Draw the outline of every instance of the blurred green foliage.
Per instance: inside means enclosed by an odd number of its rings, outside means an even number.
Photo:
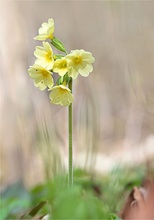
[[[67,179],[67,175],[59,176],[55,177],[51,180],[49,180],[42,184],[36,186],[30,189],[25,188],[22,183],[17,183],[5,189],[1,194],[1,219],[41,219],[48,214],[50,219],[103,219],[118,220],[117,214],[120,210],[128,194],[132,187],[141,185],[146,173],[146,169],[143,167],[140,167],[132,169],[117,168],[107,175],[98,176],[79,169],[74,170],[74,187],[71,189],[68,188]]]

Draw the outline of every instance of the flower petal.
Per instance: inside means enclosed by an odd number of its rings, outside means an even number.
[[[38,33],[39,31],[39,35],[34,38],[36,40],[44,40],[48,39],[48,38],[52,40],[54,36],[53,37],[54,31],[54,21],[51,17],[48,21],[48,23],[45,22],[41,24],[43,25],[40,27]]]
[[[36,51],[35,49],[34,54],[38,59],[34,62],[37,64],[41,65],[46,68],[48,69],[52,69],[54,64],[53,52],[51,47],[49,43],[47,42],[43,42],[43,47],[40,46],[36,46]]]
[[[74,79],[77,78],[77,77],[79,73],[83,76],[85,77],[89,75],[90,72],[92,72],[93,68],[91,64],[92,63],[96,60],[94,58],[90,52],[87,52],[82,49],[80,50],[72,50],[71,53],[66,56],[66,59],[68,59],[69,65],[68,75]]]
[[[33,79],[35,80],[34,85],[40,89],[41,90],[43,90],[48,87],[49,88],[51,88],[54,84],[54,82],[50,71],[47,69],[37,64],[35,64],[28,69],[29,76]]]
[[[56,86],[52,88],[52,91],[49,96],[52,103],[54,104],[58,104],[63,106],[67,106],[71,104],[69,103],[72,103],[74,99],[74,98],[71,92],[67,87],[63,85],[58,85],[60,86]]]

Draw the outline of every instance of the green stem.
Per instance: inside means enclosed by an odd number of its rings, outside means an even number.
[[[73,185],[73,154],[72,139],[72,102],[68,107],[68,137],[69,153],[68,161],[69,165],[68,181],[68,183],[70,189]],[[71,91],[72,93],[72,78],[71,78],[68,84],[68,87]]]

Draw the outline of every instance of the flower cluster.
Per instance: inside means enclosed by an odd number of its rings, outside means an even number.
[[[53,104],[59,104],[63,106],[67,106],[73,102],[74,98],[71,91],[68,87],[69,80],[76,79],[79,74],[85,77],[89,76],[89,73],[93,71],[93,67],[92,64],[95,60],[91,53],[83,50],[84,49],[78,50],[73,50],[68,54],[63,43],[58,39],[54,35],[54,21],[51,17],[46,24],[45,21],[39,30],[39,35],[33,39],[43,41],[41,46],[36,46],[34,54],[37,58],[33,66],[28,69],[29,76],[34,80],[34,85],[41,90],[45,90],[47,87],[50,92],[49,98]],[[64,54],[54,54],[51,45],[63,53]],[[54,84],[53,74],[58,74],[58,80]],[[51,42],[46,42],[47,39]]]

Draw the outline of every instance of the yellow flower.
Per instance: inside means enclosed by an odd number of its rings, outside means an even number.
[[[34,55],[38,58],[35,62],[35,63],[44,67],[48,69],[52,69],[54,64],[53,52],[51,47],[49,43],[47,42],[43,42],[43,47],[39,46],[37,46],[35,52],[34,50]]]
[[[61,76],[64,76],[68,70],[68,65],[67,61],[65,57],[64,57],[60,59],[58,59],[54,62],[53,71],[57,73]]]
[[[54,21],[52,18],[48,20],[48,23],[45,22],[43,23],[41,28],[39,28],[39,35],[34,38],[36,40],[44,40],[48,39],[48,38],[52,40],[54,36],[53,37],[54,29]]]
[[[91,62],[92,64],[95,60],[91,53],[89,52],[87,52],[81,49],[82,50],[72,50],[71,53],[66,56],[66,58],[68,61],[69,66],[68,75],[74,79],[80,74],[85,77],[86,77],[90,74],[89,73],[93,71],[93,66],[92,68]]]
[[[74,99],[73,94],[72,96],[71,90],[67,87],[63,85],[57,85],[59,86],[55,86],[51,89],[52,91],[49,96],[51,100],[52,103],[55,104],[65,106],[71,105],[69,104],[72,103]]]
[[[30,77],[36,82],[33,84],[41,90],[43,90],[47,88],[47,87],[50,88],[54,85],[54,82],[50,71],[47,69],[39,65],[35,64],[29,68],[28,71]]]

